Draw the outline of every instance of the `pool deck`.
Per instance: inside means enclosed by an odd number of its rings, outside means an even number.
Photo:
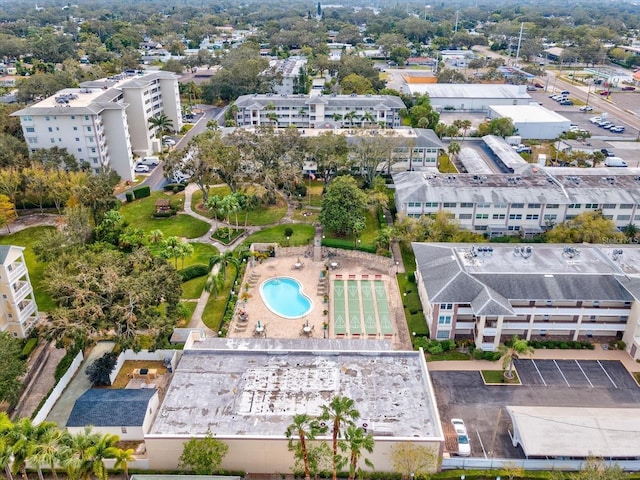
[[[342,258],[331,259],[339,266],[328,270],[328,281],[324,282],[327,287],[322,286],[321,273],[329,262],[315,262],[310,258],[279,256],[248,266],[244,278],[239,286],[240,298],[246,293],[250,298],[238,301],[235,314],[228,332],[228,338],[339,338],[360,339],[375,338],[380,341],[382,336],[350,335],[336,335],[333,319],[333,281],[340,276],[346,280],[353,276],[360,280],[363,275],[381,280],[385,287],[393,333],[387,337],[394,349],[402,350],[407,349],[408,333],[402,310],[396,280],[386,267],[374,264],[363,266],[362,259]],[[265,281],[280,276],[293,278],[301,283],[303,291],[313,302],[313,307],[307,315],[298,319],[286,319],[275,314],[268,309],[260,295],[260,285]],[[258,320],[265,331],[257,332]],[[239,314],[246,311],[246,320],[242,320]],[[329,292],[329,301],[325,303],[325,291]],[[306,333],[304,328],[308,323],[310,331]],[[327,331],[323,329],[323,323],[328,323]],[[303,263],[299,268],[295,265],[299,263]]]

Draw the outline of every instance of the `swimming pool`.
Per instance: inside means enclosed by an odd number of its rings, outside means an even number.
[[[295,319],[303,317],[311,311],[313,307],[313,301],[303,293],[301,283],[294,279],[289,277],[275,277],[263,282],[260,287],[260,293],[263,300],[268,309],[275,314],[288,319]]]

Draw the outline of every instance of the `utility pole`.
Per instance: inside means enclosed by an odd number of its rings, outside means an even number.
[[[522,39],[523,33],[524,22],[522,22],[521,25],[520,31],[515,60],[515,67],[519,67],[519,57]]]

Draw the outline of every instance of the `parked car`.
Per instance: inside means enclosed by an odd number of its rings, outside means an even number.
[[[560,93],[563,95],[570,95],[570,91],[566,90],[565,90]]]
[[[138,164],[143,165],[145,165],[149,167],[154,167],[158,165],[160,161],[158,156],[148,156],[144,157],[143,157],[139,162],[138,160]]]
[[[626,91],[635,91],[636,88],[633,86],[623,86],[621,89],[621,90]]]
[[[573,101],[566,99],[565,100],[561,100],[559,103],[564,106],[572,106],[574,105]]]
[[[176,141],[169,137],[164,137],[163,140],[163,144],[166,146],[174,146],[176,145]]]
[[[611,92],[607,90],[604,90],[600,92],[601,97],[602,96],[606,96],[610,95]]]
[[[614,133],[622,133],[625,131],[625,127],[623,126],[614,126],[608,129]]]
[[[612,125],[613,125],[613,123],[608,121],[601,121],[603,122],[599,122],[598,125],[600,128],[604,128],[605,129]]]
[[[537,91],[537,88],[536,87],[532,85],[528,85],[526,89],[528,91]]]
[[[456,433],[458,437],[458,455],[463,456],[470,456],[471,454],[470,442],[466,427],[463,420],[455,418],[450,421],[454,427]]]
[[[593,107],[588,105],[587,105],[580,107],[579,110],[584,112],[588,112],[593,111]]]
[[[602,121],[602,118],[598,116],[594,116],[596,117],[592,117],[588,120],[593,124],[596,124],[601,121]]]
[[[605,157],[612,157],[615,155],[607,149],[605,148],[603,148],[600,150],[603,155],[605,155]]]
[[[150,168],[147,165],[137,164],[134,167],[134,171],[137,173],[148,173],[150,172]]]
[[[544,86],[543,85],[539,83],[535,83],[534,86],[537,88],[544,88]]]

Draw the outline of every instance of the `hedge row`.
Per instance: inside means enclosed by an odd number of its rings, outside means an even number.
[[[532,340],[527,343],[535,349],[587,349],[592,350],[596,347],[590,342],[586,341],[577,341],[555,340],[546,340],[542,341],[538,340]]]
[[[132,191],[135,198],[136,199],[138,199],[148,197],[151,195],[151,191],[150,186],[146,185],[133,189],[133,191]]]
[[[178,275],[180,275],[182,282],[188,281],[194,278],[205,276],[209,274],[209,267],[204,264],[195,264],[187,267],[178,271]]]
[[[27,359],[29,356],[33,351],[37,345],[39,339],[35,338],[29,338],[25,343],[25,344],[20,354],[20,358],[23,359]]]

